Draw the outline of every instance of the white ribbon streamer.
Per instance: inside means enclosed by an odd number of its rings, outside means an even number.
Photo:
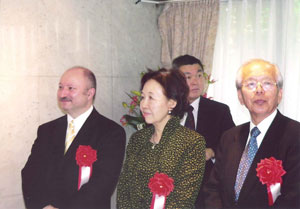
[[[275,183],[277,184],[272,184],[270,187],[271,193],[273,198],[273,202],[275,202],[278,196],[281,195],[280,188],[281,190],[281,184],[279,183]]]
[[[81,169],[81,177],[80,177],[81,179],[79,188],[80,190],[81,186],[87,183],[88,183],[90,177],[91,167],[89,166],[82,166]]]
[[[155,197],[154,205],[154,209],[163,209],[165,204],[165,196],[160,196],[156,194]]]

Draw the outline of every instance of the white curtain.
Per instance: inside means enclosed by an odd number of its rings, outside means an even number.
[[[284,93],[282,101],[278,109],[285,115],[296,120],[300,121],[300,0],[229,0],[220,2],[219,23],[213,61],[212,76],[217,82],[209,87],[208,92],[208,96],[212,96],[215,100],[220,101],[229,105],[236,125],[250,120],[247,109],[238,102],[237,93],[235,86],[235,78],[238,68],[245,62],[253,58],[261,58],[277,64],[284,78]]]

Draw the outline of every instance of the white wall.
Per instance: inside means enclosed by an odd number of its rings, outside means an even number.
[[[38,125],[62,115],[57,106],[56,99],[56,91],[60,75],[68,68],[75,65],[86,66],[95,72],[98,83],[97,95],[95,105],[102,114],[118,122],[125,111],[120,103],[128,98],[124,93],[132,89],[137,89],[139,85],[139,73],[147,67],[158,68],[160,57],[160,38],[157,29],[157,16],[158,10],[155,6],[146,4],[134,4],[136,0],[0,0],[0,107],[0,130],[1,134],[0,141],[0,209],[19,209],[24,208],[21,190],[21,177],[20,172],[26,161],[35,138]]]

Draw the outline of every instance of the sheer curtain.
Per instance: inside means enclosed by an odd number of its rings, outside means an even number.
[[[212,96],[215,100],[220,101],[229,105],[236,125],[250,120],[247,109],[239,103],[235,86],[235,76],[238,69],[243,63],[253,58],[263,58],[273,63],[277,64],[284,78],[284,95],[279,108],[282,113],[296,120],[300,121],[300,0],[229,0],[220,2],[219,23],[214,54],[212,72],[212,76],[217,82],[209,87],[208,96]]]

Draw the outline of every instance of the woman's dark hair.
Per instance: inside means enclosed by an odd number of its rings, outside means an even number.
[[[182,118],[188,107],[188,97],[189,89],[184,76],[179,70],[172,69],[168,70],[164,68],[162,68],[156,71],[154,71],[148,68],[148,72],[144,74],[141,80],[141,91],[147,81],[152,79],[156,81],[162,86],[164,95],[169,99],[174,99],[177,103],[174,109],[172,110],[171,115],[177,116],[181,118]]]

